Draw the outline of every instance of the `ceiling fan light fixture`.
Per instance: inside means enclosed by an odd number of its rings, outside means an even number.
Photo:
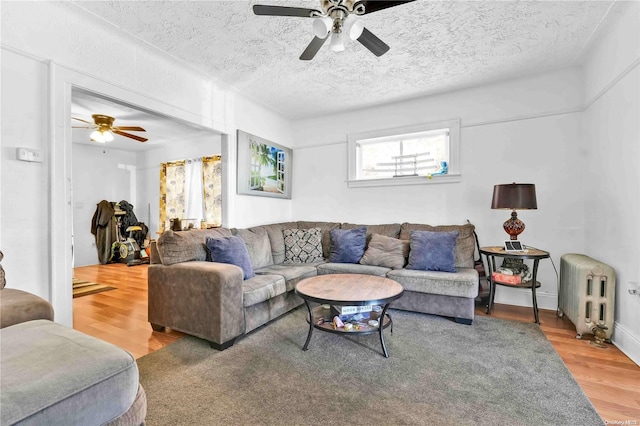
[[[330,46],[329,47],[331,51],[338,52],[344,51],[345,49],[342,33],[340,32],[333,32],[331,36]]]
[[[313,25],[313,32],[315,36],[322,39],[326,38],[328,34],[332,27],[332,22],[331,18],[327,17],[319,17],[314,20]]]
[[[110,131],[106,131],[102,133],[105,142],[110,142],[114,140],[114,137],[112,132]]]
[[[343,30],[349,37],[352,40],[357,40],[361,35],[364,29],[364,23],[354,15],[349,15],[344,21]]]
[[[97,130],[95,130],[95,131],[91,133],[90,138],[92,141],[101,143],[105,143],[106,141],[104,136],[103,133]]]

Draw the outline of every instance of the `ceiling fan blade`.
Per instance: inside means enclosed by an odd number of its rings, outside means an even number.
[[[415,1],[416,0],[392,0],[388,1],[384,0],[363,0],[355,3],[353,8],[354,9],[360,5],[364,6],[364,14],[372,13],[377,11],[396,6],[408,3]]]
[[[137,126],[115,126],[111,129],[116,130],[136,131],[141,131],[145,132],[146,131],[144,128]]]
[[[386,53],[390,48],[389,46],[371,32],[366,28],[364,28],[362,33],[357,40],[358,41],[375,55],[379,57]]]
[[[145,142],[149,139],[135,135],[124,132],[117,130],[116,131],[114,128],[113,133],[126,137],[131,138],[138,141],[143,142]]]
[[[299,59],[302,60],[309,60],[313,59],[325,42],[330,36],[324,38],[320,38],[316,36],[309,44],[305,50],[304,50]]]
[[[94,126],[72,126],[72,128],[88,129],[92,129],[96,128],[95,124]]]
[[[302,8],[281,6],[261,5],[254,5],[253,10],[256,15],[280,16],[303,17],[307,17],[309,18],[314,16],[314,12],[318,14],[322,14],[322,12],[315,9]]]
[[[80,121],[85,123],[94,125],[94,123],[89,121],[86,121],[86,120],[74,117],[71,117],[72,119]]]

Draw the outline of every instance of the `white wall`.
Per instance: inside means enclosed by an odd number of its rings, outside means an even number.
[[[585,154],[579,150],[582,140],[580,113],[581,99],[580,77],[576,68],[522,79],[336,115],[304,120],[294,123],[295,157],[293,219],[326,220],[362,223],[412,222],[434,224],[462,224],[468,219],[475,224],[482,245],[500,245],[507,235],[502,228],[502,223],[510,217],[508,211],[490,209],[493,185],[514,182],[535,183],[539,210],[518,212],[527,227],[520,239],[526,244],[550,251],[557,266],[562,253],[584,250],[584,219],[582,212],[581,164]],[[347,134],[351,133],[438,121],[457,117],[461,117],[461,182],[404,186],[357,188],[347,188]],[[539,289],[539,307],[555,310],[557,304],[557,282],[553,265],[548,261],[541,261],[538,273],[543,286]],[[528,291],[499,287],[495,302],[531,306],[531,295]]]
[[[617,273],[615,323],[613,339],[614,343],[640,365],[640,297],[628,294],[629,284],[640,282],[640,110],[640,2],[624,2],[615,5],[611,19],[606,24],[604,36],[593,45],[588,59],[584,65],[587,108],[583,114],[584,142],[587,155],[585,187],[586,239],[585,253],[614,267]]]
[[[138,205],[134,208],[139,221],[145,222],[149,228],[149,234],[151,239],[157,238],[159,229],[159,187],[160,163],[206,156],[219,155],[221,151],[221,136],[212,132],[210,137],[206,140],[176,141],[156,149],[138,153],[137,160],[138,192]]]
[[[2,265],[6,272],[7,286],[22,289],[48,299],[50,295],[48,283],[49,260],[48,241],[48,195],[47,126],[47,106],[46,102],[47,82],[47,65],[2,49],[1,63],[2,67],[1,78],[1,148],[2,152],[0,169],[1,179],[0,195],[2,199],[0,219],[0,248],[5,255]],[[42,164],[18,161],[16,155],[16,147],[22,147],[41,150],[45,160]]]
[[[99,263],[94,234],[90,233],[92,220],[98,203],[103,200],[118,202],[125,200],[132,203],[131,184],[135,177],[125,166],[135,166],[136,154],[132,152],[110,149],[105,146],[93,146],[81,144],[72,144],[73,169],[72,171],[74,255],[74,266],[94,265]]]
[[[71,160],[70,121],[71,84],[167,115],[229,134],[226,163],[227,226],[243,226],[266,221],[283,221],[291,218],[291,200],[256,199],[257,209],[246,196],[235,195],[235,130],[240,128],[290,147],[290,130],[288,121],[275,112],[242,96],[212,78],[133,38],[69,2],[3,2],[1,15],[2,65],[2,141],[1,172],[2,198],[0,220],[0,245],[5,254],[4,266],[10,285],[38,294],[52,301],[58,322],[68,325],[72,323],[71,283],[71,172],[66,165]],[[41,149],[46,157],[43,164],[17,163],[14,159],[16,145]],[[50,224],[51,215],[69,223]],[[63,231],[64,235],[56,240],[57,232]]]

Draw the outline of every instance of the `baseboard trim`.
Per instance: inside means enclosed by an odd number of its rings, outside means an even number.
[[[617,322],[614,322],[614,330],[612,338],[612,343],[622,352],[633,361],[636,365],[640,366],[640,336],[635,335],[631,329]]]
[[[532,294],[530,289],[514,289],[504,286],[498,286],[494,302],[497,303],[504,304],[527,307],[532,307]],[[557,294],[537,291],[536,294],[538,309],[557,310]]]

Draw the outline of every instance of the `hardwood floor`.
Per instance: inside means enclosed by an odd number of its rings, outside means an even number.
[[[111,264],[75,268],[73,277],[99,283],[110,285],[118,289],[77,298],[73,302],[74,328],[85,333],[109,342],[131,352],[137,358],[143,356],[176,341],[184,335],[175,331],[153,332],[147,320],[147,265],[128,267],[123,264]],[[556,318],[555,311],[540,310],[541,328],[602,418],[609,423],[640,425],[640,368],[614,346],[609,344],[606,349],[599,349],[590,345],[588,340],[575,339],[575,327],[567,318]],[[533,313],[531,308],[497,304],[492,311],[492,316],[516,321],[533,322]],[[477,305],[476,315],[485,315],[483,306]]]

